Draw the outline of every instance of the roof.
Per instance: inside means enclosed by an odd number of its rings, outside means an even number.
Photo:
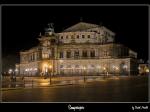
[[[81,22],[78,23],[64,30],[63,32],[69,32],[80,31],[92,28],[98,27],[98,25],[89,23]]]

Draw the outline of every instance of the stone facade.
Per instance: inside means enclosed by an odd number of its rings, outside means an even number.
[[[51,29],[50,27],[46,29],[45,35],[40,35],[39,41],[39,45],[28,50],[20,52],[20,63],[15,66],[19,69],[20,74],[32,76],[39,75],[45,75],[49,73],[53,75],[79,75],[85,73],[88,75],[102,75],[106,73],[112,75],[116,74],[123,75],[132,75],[137,73],[137,53],[133,51],[127,47],[121,44],[118,44],[114,42],[115,38],[115,33],[106,28],[106,27],[88,23],[80,22],[67,29],[60,33],[55,33],[52,27]]]

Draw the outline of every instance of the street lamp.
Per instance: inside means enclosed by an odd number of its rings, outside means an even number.
[[[149,73],[149,69],[147,67],[145,71],[147,73]]]
[[[9,69],[8,73],[11,74],[12,73],[12,69]]]
[[[115,77],[115,71],[116,73],[115,68],[117,67],[113,65],[112,67],[113,69],[113,73]]]
[[[28,70],[29,72],[29,69],[25,69],[25,71],[27,75],[26,76],[30,75],[29,74]]]
[[[87,67],[83,67],[84,73],[84,84],[86,80],[85,76],[86,70],[85,72],[86,68]]]
[[[105,77],[106,67],[103,68],[104,72],[104,79]]]
[[[27,69],[25,69],[25,76],[27,73]]]
[[[50,86],[51,84],[51,74],[52,66],[50,65],[49,67],[50,71],[49,76],[50,82]]]
[[[115,67],[116,73],[120,74],[118,72],[119,68],[117,67]],[[118,74],[117,76],[119,76]]]
[[[15,74],[18,75],[18,69],[16,67],[15,72]]]
[[[12,82],[13,77],[12,74],[13,70],[11,69],[9,69],[8,72],[10,74],[10,78]]]
[[[45,63],[43,66],[44,69],[45,77],[47,76],[48,68],[48,64]]]

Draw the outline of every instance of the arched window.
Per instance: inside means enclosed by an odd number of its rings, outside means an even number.
[[[74,58],[78,58],[79,56],[79,51],[75,51],[74,54]]]
[[[85,38],[85,35],[82,35],[82,38]]]
[[[82,53],[83,58],[84,57],[87,57],[87,51],[85,49]]]
[[[104,56],[109,56],[109,52],[108,51],[104,51]]]
[[[71,51],[67,51],[67,55],[66,56],[67,58],[71,58]]]
[[[66,39],[68,39],[68,35],[66,35]]]
[[[95,57],[95,51],[93,49],[90,53],[91,58],[92,57]]]
[[[60,52],[60,58],[63,58],[63,52]]]

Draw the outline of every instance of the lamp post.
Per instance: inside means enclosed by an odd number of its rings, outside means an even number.
[[[50,85],[52,84],[51,81],[51,74],[52,66],[50,65],[49,67],[50,71],[49,75]]]
[[[26,72],[27,70],[27,75],[29,78],[29,69],[27,67]]]
[[[139,72],[138,70],[140,76],[141,74],[141,67],[139,66],[138,68]]]
[[[119,68],[117,67],[115,67],[116,73],[117,75],[117,73],[120,74],[118,72]],[[117,76],[119,76],[118,74]]]
[[[18,69],[16,67],[15,72],[15,74],[18,75]]]
[[[9,69],[8,74],[9,72],[10,76],[11,82],[13,78],[12,74],[13,70],[11,69]]]
[[[43,65],[45,78],[47,77],[48,70],[48,66],[49,65],[45,64]]]
[[[104,72],[104,79],[105,77],[106,67],[103,68]]]
[[[84,83],[86,82],[85,73],[86,73],[85,69],[86,71],[86,67],[83,67],[84,73]]]
[[[27,69],[25,69],[25,77],[27,73]]]

